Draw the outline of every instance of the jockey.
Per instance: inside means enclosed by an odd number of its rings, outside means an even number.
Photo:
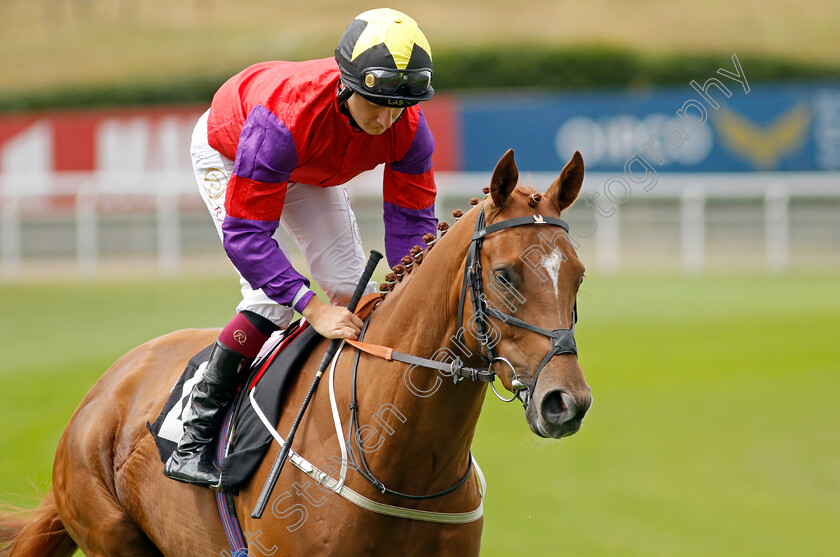
[[[427,233],[436,231],[434,204],[436,192],[431,158],[435,142],[417,103],[431,98],[433,68],[429,43],[413,18],[392,9],[375,9],[360,14],[346,28],[332,58],[300,62],[267,62],[251,66],[228,80],[215,94],[209,109],[199,120],[192,137],[191,156],[200,192],[213,218],[227,254],[240,276],[242,299],[235,316],[219,335],[204,373],[192,390],[191,407],[178,448],[167,462],[163,474],[178,481],[216,487],[221,479],[208,446],[216,433],[224,410],[235,394],[239,369],[253,361],[272,332],[287,327],[296,309],[323,337],[356,339],[363,322],[346,308],[366,262],[354,216],[343,184],[360,173],[385,163],[383,195],[386,252],[389,263],[394,266]],[[282,236],[275,234],[281,224],[297,243],[315,281],[321,286],[331,303],[323,302],[309,288],[309,281],[292,266]]]

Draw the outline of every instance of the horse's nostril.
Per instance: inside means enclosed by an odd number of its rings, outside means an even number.
[[[562,390],[555,390],[546,394],[541,403],[540,408],[543,419],[550,423],[559,424],[568,420],[570,416],[574,414],[574,411],[569,411],[574,404],[572,397]]]
[[[577,399],[566,391],[561,389],[549,392],[545,395],[540,404],[540,410],[543,418],[546,422],[557,425],[576,420],[582,420],[591,405],[591,397],[588,396]]]

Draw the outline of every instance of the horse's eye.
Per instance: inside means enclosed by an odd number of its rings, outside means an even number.
[[[495,269],[493,273],[495,281],[500,284],[507,285],[511,284],[512,282],[510,274],[504,269]]]

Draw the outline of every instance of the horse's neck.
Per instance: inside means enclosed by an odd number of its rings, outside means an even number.
[[[411,466],[417,486],[429,482],[453,483],[464,470],[484,395],[484,385],[467,380],[456,383],[436,370],[392,362],[370,374],[360,375],[359,379],[368,383],[365,396],[359,391],[361,412],[364,404],[371,413],[378,412],[374,419],[380,421],[383,417],[393,432],[381,454],[369,455],[371,461],[388,462],[392,471],[400,459]],[[475,221],[474,212],[468,220],[466,216],[449,231],[425,257],[423,263],[416,267],[374,312],[365,341],[392,347],[399,352],[450,362],[452,356],[458,356],[468,364],[476,363],[459,348],[456,334],[460,327],[457,322],[457,307],[464,261]],[[435,483],[438,488],[448,486]]]

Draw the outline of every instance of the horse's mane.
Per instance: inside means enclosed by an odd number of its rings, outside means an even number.
[[[450,230],[450,225],[445,219],[438,222],[437,233],[427,233],[422,237],[425,247],[417,245],[413,246],[408,254],[402,257],[399,263],[393,267],[385,276],[385,281],[378,286],[383,297],[392,292],[396,291],[403,281],[412,271],[415,267],[420,265],[431,250],[436,244]],[[460,209],[454,209],[451,214],[456,222],[466,213]],[[481,200],[477,198],[471,198],[468,203],[473,207],[479,204]],[[489,193],[489,188],[484,188],[484,194]]]
[[[411,272],[414,267],[420,265],[436,243],[446,234],[451,226],[447,221],[441,220],[437,227],[438,234],[428,233],[423,236],[422,240],[426,244],[425,248],[418,245],[413,246],[409,253],[402,257],[400,263],[394,266],[385,276],[385,281],[379,285],[381,294],[384,298],[388,293],[395,292],[402,282]],[[535,207],[540,201],[543,194],[531,186],[519,184],[515,187],[514,192],[526,198],[529,205]],[[460,209],[454,209],[451,214],[456,222],[466,213]],[[477,198],[470,198],[469,203],[473,208],[482,201]],[[501,212],[513,199],[512,195],[505,207],[498,208],[497,212]],[[490,191],[490,187],[484,187],[483,192],[486,196]]]

